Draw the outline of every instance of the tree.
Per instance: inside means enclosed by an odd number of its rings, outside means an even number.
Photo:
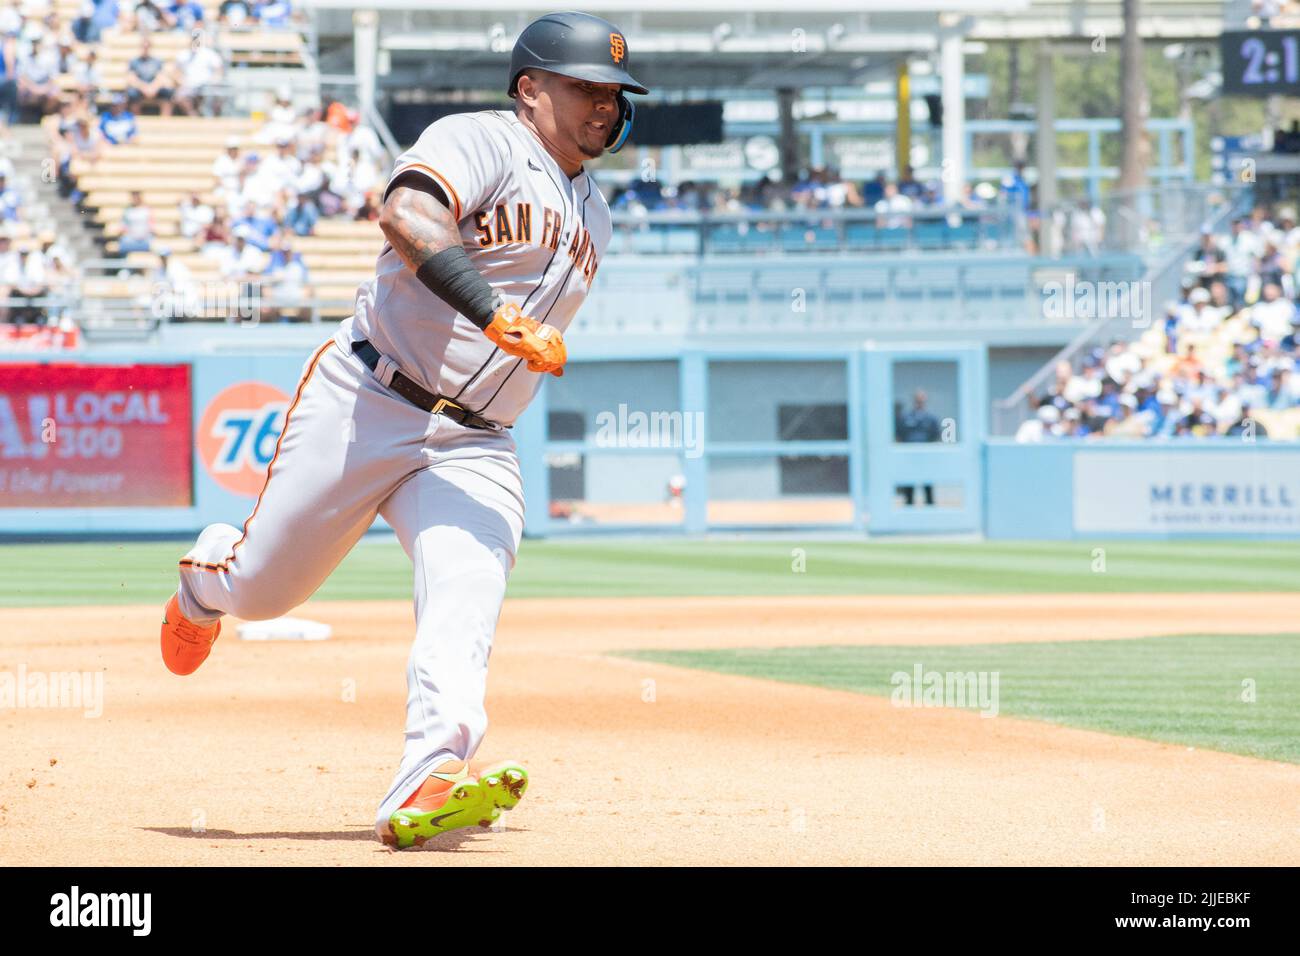
[[[1119,211],[1123,221],[1116,224],[1125,246],[1136,245],[1143,214],[1136,192],[1147,185],[1147,173],[1150,162],[1150,145],[1147,134],[1150,101],[1143,71],[1143,45],[1139,32],[1140,0],[1123,0],[1123,15],[1124,31],[1121,44],[1120,82],[1122,151],[1118,187],[1124,197]]]

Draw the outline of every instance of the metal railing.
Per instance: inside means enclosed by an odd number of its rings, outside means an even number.
[[[373,104],[361,104],[359,108],[363,122],[371,126],[378,136],[386,151],[389,164],[395,166],[397,158],[403,151],[380,112]]]
[[[1134,255],[1116,255],[1055,260],[1006,253],[926,254],[772,257],[758,261],[741,257],[610,257],[604,263],[589,300],[575,321],[574,330],[598,334],[639,332],[695,335],[758,329],[839,332],[957,332],[975,334],[1013,330],[1047,333],[1058,342],[1085,321],[1068,314],[1055,315],[1044,306],[1042,288],[1049,279],[1068,274],[1085,283],[1131,283],[1142,275],[1142,261]],[[199,321],[253,324],[285,312],[297,320],[302,309],[313,322],[330,321],[351,313],[355,299],[321,299],[310,294],[288,303],[276,297],[273,277],[262,283],[196,279],[198,308],[188,309],[177,303],[164,282],[144,283],[148,267],[111,258],[85,262],[88,278],[113,277],[137,280],[132,297],[87,297],[77,308],[89,332],[117,327],[154,328],[166,321]]]
[[[276,293],[274,276],[235,279],[193,280],[188,290],[177,291],[161,279],[129,297],[106,297],[86,295],[73,301],[84,328],[93,336],[99,329],[129,327],[152,330],[165,322],[224,322],[253,326],[269,320],[270,316],[293,315],[292,321],[306,321],[316,324],[347,314],[355,303],[353,298],[341,299],[318,297],[311,293],[311,282],[306,283],[306,294],[296,300],[281,299]],[[112,277],[124,280],[143,280],[154,267],[121,259],[96,259],[82,262],[83,276],[91,279]]]
[[[46,315],[52,312],[60,312],[69,310],[76,306],[80,297],[70,293],[47,293],[32,297],[10,295],[0,298],[0,313],[6,313],[11,317],[2,321],[13,323],[13,314],[28,311],[39,311]]]
[[[388,161],[392,166],[403,150],[376,105],[361,103],[357,91],[358,84],[355,76],[349,74],[319,73],[316,77],[322,101],[337,100],[354,105],[360,111],[362,122],[374,130],[387,154]]]
[[[1025,335],[1059,342],[1084,323],[1068,314],[1054,315],[1035,292],[1044,273],[1071,272],[1090,282],[1131,281],[1142,274],[1142,261],[1133,255],[1050,261],[1024,255],[934,254],[921,255],[771,258],[760,262],[739,258],[607,260],[589,299],[573,323],[578,333],[701,335],[765,332],[937,335]]]
[[[1137,190],[1113,190],[1104,197],[1101,204],[1108,226],[1104,247],[1113,251],[1151,251],[1170,245],[1180,245],[1196,241],[1203,227],[1216,221],[1225,209],[1234,208],[1244,200],[1245,187],[1238,185],[1183,184],[1171,183]]]
[[[62,319],[75,316],[79,300],[76,295],[46,291],[38,296],[0,296],[0,352],[46,351],[52,348],[66,347],[68,340],[64,337],[70,333],[74,340],[80,331],[79,325],[70,330],[63,328]]]
[[[1078,247],[1072,228],[1074,215],[1101,213],[1100,232],[1093,239],[1095,252],[1131,252],[1154,258],[1171,245],[1181,245],[1196,240],[1202,227],[1224,208],[1234,206],[1244,188],[1236,184],[1221,186],[1198,183],[1167,183],[1158,186],[1136,190],[1112,190],[1095,206],[1087,201],[1063,201],[1051,206],[1050,214],[1043,217],[1044,227],[1053,229],[1055,233],[1048,244],[1069,254],[1087,253],[1086,249]]]
[[[305,47],[303,55],[305,67],[315,74],[319,74],[319,30],[316,16],[307,15],[299,28],[304,38]]]
[[[639,213],[622,210],[612,213],[613,233],[607,254],[733,256],[758,254],[900,252],[935,250],[1002,251],[1018,248],[1015,226],[1008,207],[998,206],[985,209],[935,208],[882,216],[866,208],[771,211],[718,212],[685,210],[659,210]]]

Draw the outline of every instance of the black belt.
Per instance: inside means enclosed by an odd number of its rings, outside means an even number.
[[[418,407],[430,413],[443,415],[465,426],[478,429],[496,430],[499,426],[447,398],[429,392],[399,371],[394,371],[388,388]],[[352,351],[374,372],[377,368],[382,354],[365,339],[352,342]]]

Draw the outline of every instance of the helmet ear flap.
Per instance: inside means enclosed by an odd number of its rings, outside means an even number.
[[[617,98],[620,114],[619,119],[615,124],[606,142],[605,147],[608,152],[617,153],[623,146],[627,140],[633,127],[634,115],[634,105],[621,91]]]

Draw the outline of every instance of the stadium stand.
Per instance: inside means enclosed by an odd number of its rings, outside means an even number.
[[[1230,233],[1204,232],[1200,246],[1185,265],[1184,298],[1166,305],[1164,317],[1132,342],[1117,341],[1087,350],[1077,364],[1061,361],[1047,390],[1037,398],[1035,417],[1020,424],[1017,441],[1105,437],[1147,438],[1233,436],[1292,440],[1300,436],[1300,344],[1296,339],[1300,321],[1295,302],[1300,283],[1300,232],[1293,207],[1270,210],[1260,206],[1247,218],[1234,219]]]
[[[276,153],[270,139],[293,132],[295,116],[285,116],[288,96],[279,96],[266,117],[219,118],[230,97],[228,66],[243,71],[274,66],[278,77],[306,65],[301,16],[282,0],[142,0],[137,4],[108,0],[6,0],[0,7],[0,128],[4,128],[6,184],[0,191],[7,199],[0,259],[0,318],[9,330],[44,321],[66,333],[71,321],[68,301],[78,302],[77,314],[158,311],[156,275],[185,276],[195,289],[222,273],[215,254],[203,258],[192,231],[182,232],[179,216],[184,198],[195,197],[199,203],[230,202],[210,172],[227,136],[236,136],[249,155]],[[293,250],[280,240],[267,253],[268,285],[299,299],[313,257],[325,269],[340,264],[339,249],[358,248],[340,233],[333,248]],[[51,168],[57,173],[58,195],[75,203],[81,220],[37,200]],[[352,296],[354,275],[345,271],[339,285],[317,288],[317,295]],[[106,276],[80,267],[107,253],[120,258]],[[103,248],[86,255],[81,225]],[[18,123],[40,118],[39,140]],[[197,318],[207,314],[199,296],[187,295]],[[378,233],[362,224],[358,236],[371,239]],[[371,264],[369,255],[350,259],[347,265]],[[42,150],[50,159],[23,162]],[[351,212],[364,207],[364,196],[349,206]],[[302,303],[295,301],[291,313],[299,318]],[[23,207],[37,215],[34,221],[22,215]]]
[[[20,79],[39,60],[44,87],[19,84],[19,110],[38,115],[60,190],[78,217],[71,231],[95,243],[80,268],[78,316],[90,327],[147,328],[161,320],[242,321],[248,311],[230,309],[230,300],[256,300],[262,315],[284,320],[337,319],[351,313],[357,285],[369,277],[383,239],[375,223],[380,188],[394,157],[342,102],[317,110],[287,86],[269,103],[232,96],[231,74],[264,67],[282,71],[307,63],[300,18],[283,0],[144,0],[135,4],[112,0],[26,0],[0,25],[15,36]],[[856,183],[829,167],[809,168],[787,184],[758,175],[744,184],[662,180],[603,181],[615,218],[611,254],[744,261],[754,256],[844,256],[1036,251],[1028,219],[1030,192],[1021,164],[1001,180],[968,185],[955,201],[944,199],[938,180],[919,181],[909,168]],[[849,277],[847,261],[831,270],[813,298],[851,308],[884,301],[952,307],[995,299],[1023,309],[1025,265],[993,263],[956,272],[950,263],[900,265],[888,273]],[[1105,223],[1098,210],[1084,210],[1069,223],[1071,241],[1057,247],[1094,256],[1101,249]],[[718,302],[723,275],[693,278],[694,304],[705,320]],[[789,293],[744,279],[746,294],[775,302]]]
[[[185,286],[269,278],[271,287],[280,285],[279,271],[300,259],[301,267],[291,281],[301,286],[305,309],[320,304],[323,316],[346,316],[358,283],[369,276],[383,236],[368,215],[374,210],[379,158],[342,146],[349,167],[321,157],[331,147],[335,154],[352,133],[329,127],[322,143],[309,148],[306,164],[294,152],[301,145],[292,124],[260,123],[250,118],[139,117],[139,133],[128,142],[109,148],[100,159],[72,159],[68,170],[81,204],[102,228],[107,253],[121,255],[131,277],[87,278],[82,291],[94,307],[124,313],[148,302],[157,282],[166,280],[186,302],[194,298]],[[324,123],[317,110],[301,118],[303,134],[318,136],[311,128]],[[222,308],[219,302],[211,309],[171,316],[175,318],[215,317]],[[141,207],[149,212],[149,222],[137,226],[133,213]],[[311,272],[330,277],[306,286]],[[54,131],[59,121],[52,116],[45,121]],[[138,240],[124,247],[127,235]]]

